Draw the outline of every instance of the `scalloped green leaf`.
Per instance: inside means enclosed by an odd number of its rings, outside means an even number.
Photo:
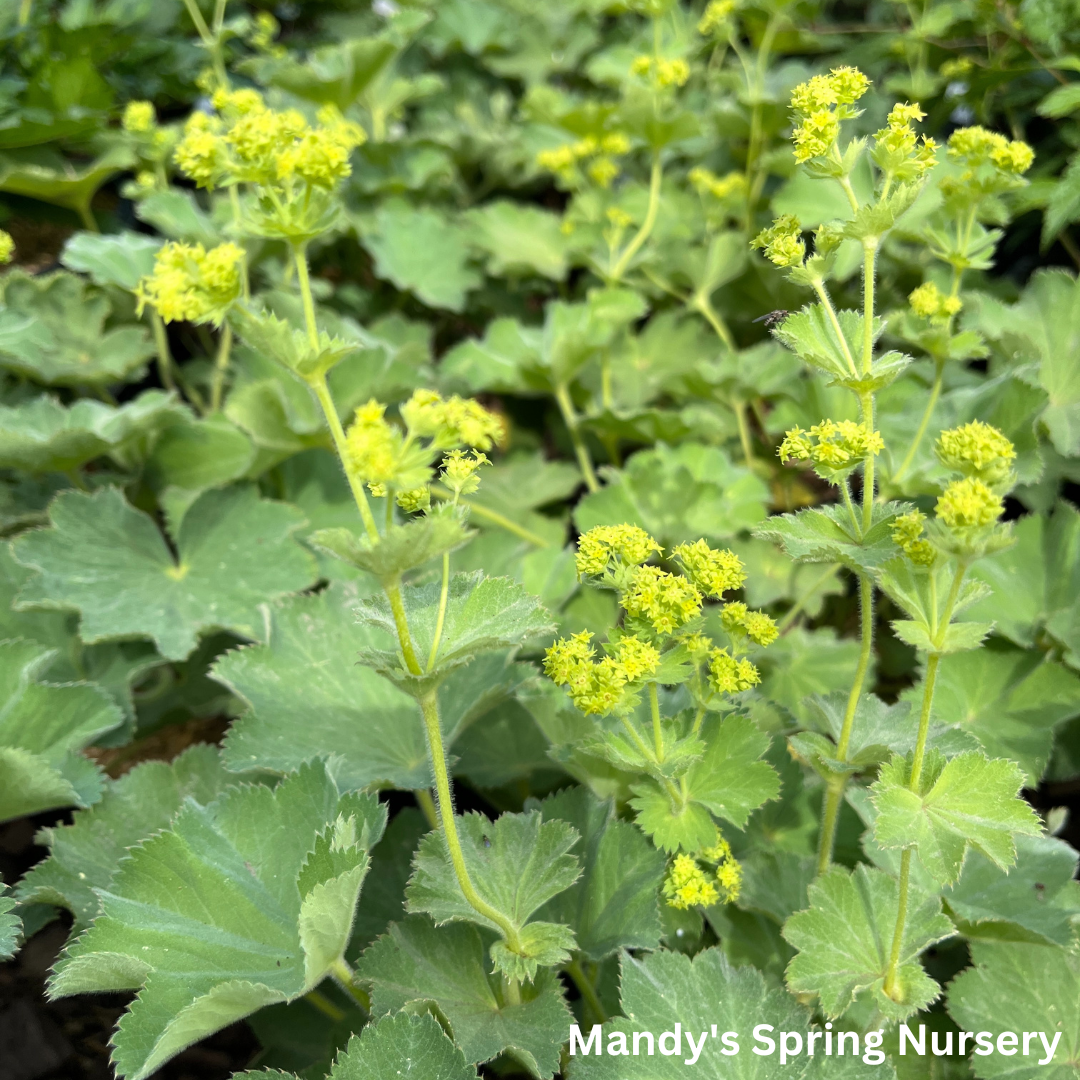
[[[117,234],[107,235],[83,231],[76,233],[68,239],[61,254],[61,261],[68,269],[86,274],[98,286],[113,285],[134,292],[142,278],[153,272],[156,256],[163,244],[160,238],[128,231]]]
[[[250,786],[231,788],[207,808],[188,799],[170,828],[144,842],[125,860],[101,898],[103,912],[58,961],[49,985],[50,998],[101,990],[129,989],[140,991],[121,1019],[113,1039],[113,1062],[119,1077],[143,1080],[187,1046],[268,1004],[293,1000],[317,986],[346,948],[371,848],[384,829],[386,812],[373,796],[340,793],[322,763],[306,767],[274,788]]]
[[[939,883],[948,884],[957,880],[968,844],[1005,870],[1016,860],[1015,834],[1041,835],[1042,827],[1037,814],[1018,796],[1024,781],[1022,770],[1012,761],[988,758],[980,752],[966,752],[947,761],[940,752],[931,750],[925,758],[918,793],[907,788],[911,762],[898,756],[883,768],[871,790],[878,814],[874,827],[874,839],[884,848],[915,848],[924,867]]]
[[[110,638],[151,637],[164,657],[181,660],[195,649],[200,632],[224,628],[255,640],[262,636],[261,602],[311,586],[317,577],[314,559],[292,537],[304,520],[294,507],[260,499],[253,487],[206,492],[186,512],[175,539],[178,556],[174,556],[152,518],[129,505],[119,491],[111,487],[92,494],[64,491],[50,506],[51,527],[24,534],[13,544],[17,560],[38,572],[20,592],[19,604],[76,610],[81,614],[80,633],[84,641],[93,642]]]
[[[535,206],[525,205],[505,200],[498,200],[466,213],[465,222],[470,230],[469,241],[487,256],[487,272],[493,276],[519,276],[523,273],[535,273],[556,281],[562,281],[567,274],[569,241],[561,229],[560,216]]]
[[[108,297],[77,276],[63,272],[36,278],[16,270],[7,275],[2,283],[4,307],[0,310],[0,366],[44,385],[69,387],[103,386],[140,377],[147,359],[155,353],[145,326],[130,325],[105,330],[105,322],[111,311]]]
[[[911,509],[910,504],[892,503],[873,505],[871,526],[861,538],[853,526],[847,509],[841,504],[833,504],[769,518],[753,530],[755,536],[772,541],[782,546],[789,556],[799,562],[838,562],[855,571],[874,571],[895,556],[898,550],[891,536],[891,524],[897,516]]]
[[[994,1039],[1004,1031],[1043,1031],[1054,1050],[1052,1061],[1035,1067],[1048,1055],[1039,1039],[1031,1046],[1033,1056],[996,1054],[972,1057],[975,1074],[982,1080],[1025,1080],[1035,1074],[1042,1080],[1077,1080],[1080,1074],[1080,952],[1075,948],[1007,943],[973,942],[971,949],[974,966],[961,973],[949,986],[948,1012],[963,1029],[989,1032]]]
[[[704,754],[690,768],[685,777],[686,791],[679,806],[673,808],[671,794],[652,779],[636,786],[631,804],[637,813],[637,823],[663,850],[674,851],[681,847],[691,852],[714,843],[716,831],[709,814],[725,819],[741,830],[753,811],[779,794],[780,786],[778,775],[771,765],[761,759],[769,747],[770,740],[747,715],[735,714],[724,719],[712,714],[702,727],[701,737],[705,744]]]
[[[923,949],[954,934],[952,923],[942,912],[939,897],[910,896],[894,997],[883,992],[898,910],[898,882],[885,872],[860,864],[852,873],[835,867],[809,886],[809,908],[790,916],[782,931],[785,939],[799,951],[787,968],[787,986],[797,994],[818,994],[824,1014],[834,1018],[842,1014],[858,995],[868,991],[876,1007],[887,1017],[901,1021],[936,1000],[941,988],[924,970],[918,958]]]
[[[578,831],[562,819],[543,820],[538,809],[525,813],[500,815],[493,823],[479,813],[469,813],[457,819],[462,850],[473,884],[482,900],[508,917],[521,940],[521,951],[513,951],[503,942],[497,942],[491,951],[497,969],[516,979],[534,980],[538,967],[563,964],[575,946],[574,933],[564,924],[529,920],[548,900],[573,884],[582,872],[578,859],[568,853],[579,839]],[[414,861],[414,872],[406,893],[408,911],[428,913],[438,925],[462,919],[497,931],[497,924],[477,912],[461,892],[443,830],[435,830],[422,839]]]
[[[430,1004],[444,1017],[454,1040],[470,1063],[486,1062],[505,1052],[520,1062],[530,1074],[547,1080],[559,1069],[560,1052],[572,1019],[556,974],[542,969],[532,983],[520,986],[520,1002],[508,1002],[503,978],[491,972],[488,951],[494,936],[474,925],[459,922],[436,928],[425,916],[412,916],[394,925],[365,952],[355,969],[358,977],[373,983],[372,1012],[376,1016],[406,1008],[415,1011]]]
[[[1046,659],[1040,651],[1002,651],[995,648],[945,657],[939,665],[934,702],[934,716],[942,722],[955,724],[978,739],[989,756],[1014,759],[1025,772],[1025,786],[1035,787],[1044,773],[1051,750],[1056,727],[1080,713],[1080,679],[1062,665]],[[915,701],[921,691],[915,688],[904,693],[907,699]]]
[[[74,915],[73,936],[85,929],[101,911],[100,891],[107,892],[119,869],[120,861],[128,851],[168,825],[188,798],[203,806],[213,801],[226,786],[241,779],[223,769],[216,748],[196,744],[170,763],[154,761],[141,763],[119,779],[108,784],[100,802],[93,807],[76,813],[71,824],[42,829],[36,841],[50,849],[50,855],[27,873],[16,888],[19,903],[47,903],[63,907]]]
[[[959,879],[944,895],[948,910],[961,933],[972,939],[1006,940],[1069,946],[1073,940],[1072,924],[1080,915],[1080,883],[1075,880],[1079,858],[1076,851],[1064,842],[1050,836],[1021,836],[1016,839],[1017,854],[1016,865],[1005,871],[984,856],[972,853],[966,859]]]
[[[686,441],[675,448],[661,444],[630,456],[622,472],[609,471],[605,488],[588,495],[579,502],[574,512],[574,522],[581,533],[596,525],[622,521],[642,527],[666,546],[702,538],[725,539],[754,526],[765,519],[768,493],[764,483],[749,470],[733,464],[722,449]]]
[[[327,757],[338,783],[348,790],[382,782],[404,790],[424,787],[431,783],[428,749],[417,702],[374,671],[356,663],[357,649],[389,646],[392,640],[385,633],[356,623],[355,610],[359,597],[356,584],[338,583],[315,595],[292,597],[263,608],[265,643],[228,652],[215,663],[212,675],[248,704],[249,710],[230,726],[222,754],[229,769],[258,769],[284,775],[316,757]],[[532,666],[508,664],[503,653],[491,653],[452,673],[439,689],[440,715],[445,746],[449,749],[469,724],[512,692],[513,687],[534,674]]]
[[[613,800],[600,800],[585,787],[571,787],[545,799],[538,806],[545,820],[559,819],[571,823],[581,838],[570,851],[582,859],[582,873],[578,880],[547,902],[537,913],[546,920],[569,925],[576,936],[578,951],[597,963],[622,948],[658,949],[661,931],[658,903],[659,888],[665,867],[665,859],[632,824],[617,819]]]
[[[23,469],[30,473],[69,472],[105,454],[124,466],[142,461],[162,430],[182,419],[184,412],[171,395],[152,390],[118,407],[87,399],[79,399],[68,409],[52,396],[43,396],[15,407],[0,405],[0,467]]]
[[[361,649],[360,660],[378,671],[415,696],[438,684],[449,672],[469,662],[479,653],[519,646],[524,640],[552,630],[550,617],[538,600],[510,578],[490,578],[476,572],[455,574],[450,580],[444,620],[434,663],[423,676],[414,676],[407,671],[397,650],[367,648]],[[402,591],[405,612],[417,656],[431,656],[439,616],[441,585],[437,580],[425,584],[405,586]],[[360,621],[396,639],[396,624],[388,600],[382,596],[362,601],[356,608]]]
[[[35,642],[20,639],[0,643],[0,821],[70,805],[86,807],[101,797],[102,777],[96,766],[78,752],[123,722],[123,714],[105,690],[87,683],[52,685],[38,681],[39,672],[56,656],[55,651]]]

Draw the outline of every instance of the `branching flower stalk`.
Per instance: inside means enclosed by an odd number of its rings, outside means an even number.
[[[971,562],[1011,544],[1010,526],[998,524],[1004,509],[1003,495],[1015,484],[1015,449],[1009,440],[989,425],[977,421],[942,433],[936,444],[937,458],[946,468],[963,476],[951,482],[936,502],[936,519],[927,527],[925,516],[916,510],[896,520],[892,534],[907,563],[922,582],[923,604],[913,606],[911,589],[897,590],[890,588],[896,576],[887,572],[882,583],[923,629],[928,646],[918,729],[906,788],[918,797],[922,794],[922,777],[937,677],[942,656],[953,650],[948,638],[954,615],[963,603],[963,586]],[[907,917],[913,848],[907,847],[902,851],[899,881],[898,912],[883,989],[888,996],[900,1001],[898,975]],[[939,579],[944,574],[952,574],[944,605],[938,610]]]

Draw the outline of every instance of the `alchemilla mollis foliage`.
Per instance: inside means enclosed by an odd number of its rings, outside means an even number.
[[[0,138],[0,822],[34,821],[47,857],[0,883],[0,959],[58,917],[70,931],[43,990],[49,1000],[106,991],[128,994],[108,1043],[116,1077],[139,1080],[239,1020],[262,1046],[236,1077],[451,1080],[504,1077],[1080,1078],[1080,891],[1075,818],[1080,749],[1080,12],[1066,2],[830,6],[817,0],[367,0],[267,5],[215,0],[123,5],[25,0],[0,15],[5,82]]]

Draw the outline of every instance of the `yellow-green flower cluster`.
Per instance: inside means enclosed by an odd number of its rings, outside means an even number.
[[[891,531],[892,539],[910,560],[917,565],[928,566],[933,564],[936,557],[934,549],[930,542],[924,537],[925,515],[916,510],[897,517],[893,522]]]
[[[671,574],[656,566],[644,565],[635,570],[622,597],[622,603],[628,615],[647,621],[658,634],[671,634],[697,616],[701,611],[702,595],[693,582],[679,575]]]
[[[631,64],[631,73],[648,80],[658,89],[684,86],[690,75],[690,68],[687,62],[682,58],[669,59],[644,55],[638,55]]]
[[[731,17],[737,8],[736,0],[710,0],[697,25],[697,32],[704,36],[715,34],[727,28],[730,24]]]
[[[719,599],[724,592],[739,589],[747,578],[743,562],[731,550],[717,550],[710,548],[703,538],[692,543],[679,545],[672,550],[672,555],[680,564],[686,576],[703,595]]]
[[[809,460],[819,469],[829,472],[838,472],[855,467],[869,456],[880,452],[885,446],[880,434],[869,429],[865,424],[852,421],[838,421],[826,420],[815,425],[807,432],[797,427],[788,431],[778,451],[779,456],[785,460]]]
[[[479,488],[480,482],[478,471],[481,466],[491,463],[484,453],[474,450],[468,455],[458,448],[449,452],[444,460],[440,477],[443,483],[459,497],[471,495]]]
[[[15,244],[14,240],[8,232],[0,229],[0,265],[5,265],[11,262],[14,256],[15,250]]]
[[[1016,452],[1012,442],[997,429],[981,421],[974,421],[954,429],[943,431],[937,440],[936,449],[938,458],[946,467],[970,477],[975,477],[990,485],[996,486],[1011,479]]]
[[[989,526],[996,522],[1004,510],[1003,499],[981,480],[975,477],[967,477],[949,484],[937,501],[935,509],[937,518],[951,529],[965,529]]]
[[[961,311],[962,303],[959,297],[944,294],[934,282],[925,282],[909,294],[908,300],[912,310],[918,317],[944,322]]]
[[[1010,140],[1000,133],[990,131],[980,126],[973,126],[956,130],[948,139],[948,153],[951,158],[963,161],[970,169],[985,164],[991,164],[1003,173],[1020,176],[1030,168],[1034,159],[1034,152],[1028,144],[1019,140]]]
[[[751,246],[763,250],[766,257],[777,266],[784,267],[802,266],[806,253],[805,243],[801,238],[801,226],[797,217],[791,214],[786,214],[774,220],[773,225],[761,231],[751,242]]]
[[[165,322],[184,321],[220,324],[228,308],[239,295],[241,288],[244,251],[237,245],[228,241],[207,251],[201,244],[166,243],[158,252],[153,273],[141,280],[136,291],[140,312],[147,303],[153,306]]]
[[[607,715],[627,699],[626,690],[629,685],[654,673],[659,665],[660,657],[655,647],[631,635],[621,637],[612,648],[611,654],[597,661],[591,643],[592,633],[582,632],[567,639],[558,639],[546,652],[544,662],[545,673],[558,685],[565,686],[575,706],[586,715]]]
[[[593,527],[579,538],[576,559],[576,565],[579,576],[600,575],[610,570],[613,558],[623,567],[639,566],[647,561],[653,554],[662,552],[661,546],[641,527],[626,524]]]
[[[744,195],[746,191],[746,180],[744,174],[740,172],[732,172],[723,177],[718,177],[709,170],[701,166],[697,166],[689,171],[688,179],[698,192],[711,195],[719,201],[731,197]]]
[[[685,910],[697,906],[708,907],[719,902],[720,896],[715,881],[709,880],[704,871],[692,856],[680,853],[674,859],[666,875],[663,887],[663,893],[669,906]]]
[[[850,67],[841,67],[832,70],[829,75],[819,75],[796,87],[790,101],[797,120],[792,136],[796,161],[801,163],[813,158],[827,155],[834,147],[838,138],[840,121],[859,115],[853,106],[868,90],[871,82],[860,70]]]
[[[487,451],[505,438],[505,426],[501,417],[487,409],[474,399],[464,399],[457,395],[444,399],[435,390],[419,389],[400,408],[402,418],[411,435],[430,438],[436,448],[443,449],[463,445]]]
[[[726,604],[721,614],[721,623],[726,631],[734,637],[747,637],[760,646],[766,647],[776,640],[779,635],[778,629],[773,619],[763,612],[749,610],[746,605],[740,602]]]
[[[912,122],[924,120],[925,114],[917,103],[897,103],[888,115],[886,127],[875,133],[874,161],[889,175],[906,182],[918,179],[935,166],[938,144],[932,138],[924,137],[920,140],[912,127]]]
[[[219,90],[214,96],[215,116],[199,111],[192,114],[185,125],[184,134],[173,156],[179,168],[200,187],[212,187],[224,183],[252,183],[264,186],[288,184],[298,179],[310,187],[330,190],[351,173],[350,153],[366,139],[363,130],[329,106],[320,111],[318,127],[311,127],[303,115],[295,109],[278,111],[268,108],[257,91],[247,89],[235,91]]]
[[[148,101],[131,101],[126,105],[121,121],[123,129],[130,133],[143,134],[151,132],[156,125],[156,114],[153,104]]]
[[[589,136],[553,149],[539,151],[535,161],[540,168],[553,173],[566,183],[571,184],[580,179],[580,167],[587,162],[586,173],[598,186],[606,189],[619,174],[619,166],[615,159],[628,153],[631,147],[629,139],[624,133],[615,131],[599,136]]]
[[[733,694],[749,690],[760,682],[760,675],[756,666],[750,661],[744,658],[737,658],[730,655],[727,649],[714,649],[710,654],[708,673],[709,686],[717,693]]]
[[[431,480],[431,463],[440,451],[466,447],[488,449],[504,433],[501,419],[476,402],[455,396],[445,400],[434,391],[418,390],[400,409],[406,432],[385,418],[386,407],[373,399],[358,409],[346,437],[346,465],[353,475],[368,483],[373,493],[382,497],[390,488],[402,493],[398,500],[404,509],[423,508],[427,500],[418,492]],[[488,460],[484,454],[474,454],[470,457],[458,452],[447,457],[443,478],[452,488],[460,481],[464,494],[472,481],[478,482],[475,471]]]

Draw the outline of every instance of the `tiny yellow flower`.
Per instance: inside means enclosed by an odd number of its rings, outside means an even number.
[[[652,645],[632,635],[621,637],[617,645],[616,659],[621,666],[629,682],[653,674],[660,665],[660,652]]]
[[[9,233],[0,229],[0,265],[5,265],[9,263],[13,260],[15,252],[15,242]]]
[[[786,214],[774,220],[773,225],[761,231],[751,243],[752,247],[764,250],[766,257],[776,265],[782,267],[801,266],[805,257],[806,249],[801,237],[801,226],[796,215]]]
[[[459,449],[453,449],[445,458],[441,475],[442,482],[458,495],[471,495],[479,488],[480,482],[478,471],[482,465],[491,464],[486,455],[474,450],[468,455]]]
[[[679,854],[674,859],[664,880],[663,893],[669,905],[683,910],[696,906],[708,907],[719,901],[719,894],[714,883],[709,881],[704,872],[693,857],[685,854]]]
[[[157,253],[153,274],[142,279],[136,291],[140,309],[149,302],[166,322],[181,321],[220,323],[229,307],[239,295],[241,287],[241,269],[244,257],[243,249],[230,241],[207,251],[201,244],[167,243]]]
[[[418,488],[400,492],[396,496],[397,505],[407,513],[416,513],[426,510],[430,507],[430,491],[428,487],[424,486]],[[381,494],[385,495],[385,485],[381,485],[384,490]]]
[[[700,35],[707,36],[725,28],[736,8],[735,0],[710,0],[702,16],[697,25],[697,30]]]
[[[891,534],[894,541],[915,565],[930,566],[935,560],[935,552],[929,541],[924,538],[925,515],[916,510],[897,517],[892,524]]]

